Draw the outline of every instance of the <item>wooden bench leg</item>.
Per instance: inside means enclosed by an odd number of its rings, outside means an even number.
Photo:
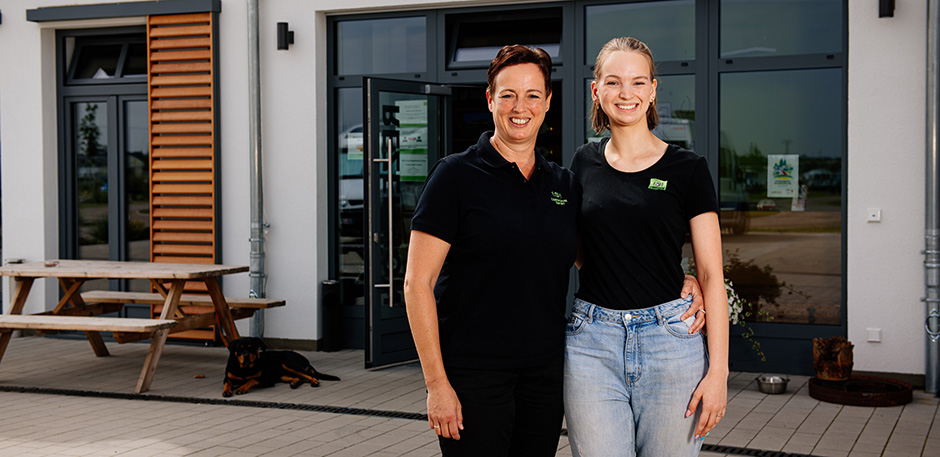
[[[219,321],[220,325],[224,331],[226,346],[228,346],[228,343],[239,337],[238,333],[231,315],[229,307],[215,277],[208,277],[204,279],[208,292],[212,300],[214,309]]]
[[[16,278],[16,286],[11,301],[11,308],[9,314],[21,314],[31,287],[35,278]],[[0,359],[1,361],[12,335],[11,330],[0,333]]]
[[[162,329],[154,332],[152,336],[152,340],[142,371],[135,389],[135,393],[142,393],[148,391],[151,383],[153,379],[157,364],[160,358],[167,339],[168,330]]]
[[[85,281],[84,279],[75,279],[61,278],[60,283],[65,293],[65,295],[56,308],[54,313],[58,313],[63,309],[65,304],[70,301],[75,308],[82,309],[86,306],[78,290]],[[95,331],[86,331],[85,334],[96,356],[101,357],[109,356],[110,354],[99,332]]]
[[[152,341],[135,390],[136,393],[142,393],[148,391],[151,383],[153,379],[157,364],[161,356],[167,337],[169,331],[165,328],[154,332],[152,336]],[[179,301],[183,291],[185,283],[185,280],[174,280],[168,293],[164,307],[161,313],[161,319],[171,319],[175,316]]]
[[[101,357],[109,356],[110,354],[99,332],[95,331],[86,331],[85,334],[96,356]]]

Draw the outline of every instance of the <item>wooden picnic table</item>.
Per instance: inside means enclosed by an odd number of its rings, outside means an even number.
[[[170,329],[178,325],[191,326],[191,320],[199,319],[198,315],[185,315],[178,310],[185,283],[194,280],[204,282],[219,324],[224,334],[223,338],[228,342],[238,337],[230,309],[217,280],[223,275],[246,272],[250,269],[246,266],[183,264],[86,260],[56,260],[0,266],[0,276],[12,276],[16,283],[9,310],[0,317],[0,361],[11,338],[13,329],[61,330],[67,329],[84,331],[96,355],[105,356],[109,355],[99,331],[132,332],[145,336],[148,332],[152,341],[135,390],[138,394],[148,390]],[[91,279],[147,279],[162,297],[163,305],[159,318],[148,319],[111,318],[97,316],[119,310],[123,303],[86,303],[80,291],[82,284]],[[65,294],[52,311],[26,316],[21,315],[32,285],[36,278],[56,278]]]

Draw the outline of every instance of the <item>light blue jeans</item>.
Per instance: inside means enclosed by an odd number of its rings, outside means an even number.
[[[692,394],[708,369],[705,343],[701,333],[687,334],[694,317],[681,321],[680,315],[688,309],[692,299],[679,299],[649,308],[625,311],[610,310],[576,298],[566,329],[564,399],[569,440],[574,457],[681,457],[698,455],[703,441],[693,438],[701,408],[693,416],[685,417]]]

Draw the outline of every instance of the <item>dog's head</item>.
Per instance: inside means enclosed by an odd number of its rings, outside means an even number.
[[[236,359],[240,368],[252,367],[259,357],[260,353],[266,349],[264,342],[260,338],[254,337],[243,337],[234,340],[229,345],[230,356]]]

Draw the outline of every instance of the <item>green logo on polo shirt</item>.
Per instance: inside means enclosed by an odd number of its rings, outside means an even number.
[[[562,195],[558,192],[554,192],[554,190],[551,194],[550,200],[556,204],[557,205],[564,205],[567,203],[567,199],[562,198]]]
[[[661,180],[653,178],[650,179],[649,189],[654,190],[666,190],[667,185],[667,181],[665,180]]]

